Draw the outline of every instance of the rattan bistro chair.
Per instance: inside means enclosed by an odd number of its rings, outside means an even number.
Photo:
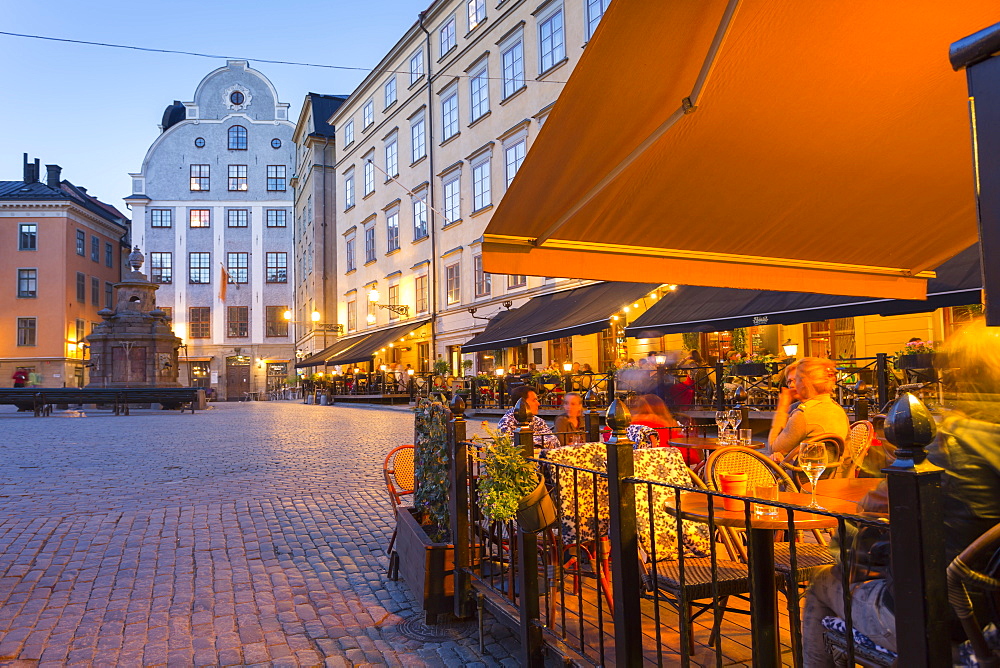
[[[989,598],[987,609],[995,616],[1000,602],[1000,523],[982,535],[953,560],[947,569],[948,594],[950,603],[959,619],[971,645],[972,652],[979,666],[994,668],[1000,665],[1000,659],[988,644],[984,635],[983,626],[988,621],[998,622],[996,619],[989,620],[977,619],[970,595],[970,589]]]
[[[845,478],[856,477],[875,439],[875,429],[873,424],[866,420],[861,420],[851,424],[850,426],[847,444],[841,461],[838,477]]]
[[[394,519],[403,503],[403,497],[414,493],[415,485],[415,472],[414,455],[415,449],[413,445],[403,445],[395,448],[388,453],[384,461],[383,472],[392,509]],[[394,550],[394,543],[397,535],[395,527],[387,549],[389,557],[388,576],[395,580],[398,575],[398,555]]]

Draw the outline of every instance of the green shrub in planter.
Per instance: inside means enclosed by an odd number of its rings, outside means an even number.
[[[415,406],[415,425],[414,446],[415,482],[414,507],[424,528],[434,542],[450,542],[450,518],[448,502],[449,484],[448,470],[449,464],[447,441],[447,424],[451,417],[451,411],[443,403],[422,397]]]

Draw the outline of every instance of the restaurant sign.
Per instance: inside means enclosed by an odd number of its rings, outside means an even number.
[[[768,320],[768,316],[754,316],[753,319],[753,326],[761,326],[767,324]]]

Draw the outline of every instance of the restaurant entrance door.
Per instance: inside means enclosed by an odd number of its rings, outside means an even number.
[[[238,355],[226,358],[226,401],[235,401],[242,400],[246,393],[250,391],[250,371],[251,365],[249,356]]]

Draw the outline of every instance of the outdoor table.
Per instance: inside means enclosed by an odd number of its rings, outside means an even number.
[[[693,448],[702,450],[703,456],[707,457],[710,451],[725,447],[729,447],[733,444],[720,444],[717,438],[711,437],[685,436],[679,435],[677,436],[672,436],[668,442],[670,446],[682,448]],[[766,443],[758,441],[751,441],[748,447],[755,449],[762,449]]]
[[[756,517],[751,508],[749,524],[744,508],[738,511],[728,511],[723,508],[723,499],[697,493],[681,494],[681,515],[683,519],[707,523],[709,518],[709,501],[713,503],[712,517],[715,525],[748,529],[748,543],[750,550],[752,575],[751,580],[751,598],[756,607],[752,636],[755,658],[755,666],[780,666],[780,644],[778,619],[778,601],[774,563],[774,531],[789,529],[787,511],[779,508],[779,517],[775,519]],[[856,504],[868,491],[864,484],[842,486],[834,492],[849,498],[836,498],[817,495],[817,502],[827,511],[844,514],[856,514]],[[801,511],[792,511],[794,530],[811,530],[837,527],[838,519]],[[778,502],[806,507],[810,501],[810,494],[794,492],[779,492]],[[677,513],[675,509],[668,509],[671,514]]]
[[[861,500],[869,491],[874,490],[885,478],[836,478],[832,479],[820,480],[817,487],[817,497],[821,496],[857,502]]]

